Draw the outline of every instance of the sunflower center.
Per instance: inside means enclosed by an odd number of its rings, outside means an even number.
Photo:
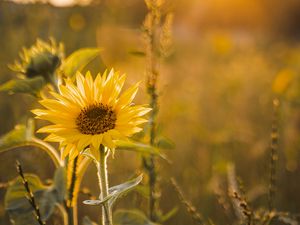
[[[112,107],[105,105],[101,103],[97,103],[92,105],[86,107],[86,108],[82,109],[80,113],[76,119],[76,125],[78,130],[83,134],[94,135],[104,133],[114,128],[117,117],[116,119],[116,114],[113,110]]]

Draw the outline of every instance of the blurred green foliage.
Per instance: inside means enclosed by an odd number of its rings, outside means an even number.
[[[299,5],[298,1],[264,1],[264,5],[253,1],[252,6],[247,8],[247,4],[240,6],[234,0],[228,7],[215,0],[216,5],[206,3],[207,8],[201,6],[203,1],[178,1],[176,6],[171,5],[175,12],[174,41],[174,51],[162,67],[162,73],[160,83],[160,105],[161,113],[159,119],[163,125],[164,133],[174,141],[174,149],[166,152],[172,163],[161,162],[161,170],[162,195],[161,206],[165,211],[179,204],[180,210],[165,224],[192,224],[191,218],[182,208],[168,178],[175,177],[188,197],[204,216],[212,218],[218,224],[230,224],[234,219],[231,208],[225,208],[220,202],[220,192],[227,195],[226,184],[226,167],[229,162],[235,163],[237,176],[243,181],[244,191],[254,207],[267,205],[267,198],[270,136],[272,119],[272,99],[277,96],[281,101],[280,112],[278,178],[275,205],[279,210],[298,214],[300,207],[299,182],[300,164],[299,139],[300,127],[300,76],[300,46],[298,37]],[[8,2],[0,1],[0,75],[1,83],[13,78],[13,73],[6,66],[13,62],[22,46],[30,47],[38,37],[47,40],[50,35],[65,43],[67,54],[81,47],[103,47],[103,60],[97,59],[91,68],[96,71],[103,63],[118,70],[127,71],[129,81],[144,80],[145,64],[143,54],[133,55],[129,52],[144,52],[140,29],[146,9],[142,1],[131,1],[122,4],[118,1],[104,1],[98,5],[84,7],[58,8],[48,5],[37,4],[31,5],[18,5]],[[14,165],[15,158],[22,159],[29,172],[38,171],[40,177],[51,178],[53,165],[47,161],[47,157],[34,149],[28,151],[5,153],[0,156],[0,182],[6,182],[16,176]],[[0,133],[4,134],[29,116],[28,110],[33,108],[33,98],[20,94],[13,96],[1,93],[0,98]],[[139,164],[139,160],[134,154],[120,151],[111,165],[111,183],[116,184],[125,176],[129,177]],[[140,204],[140,209],[146,209],[139,194],[133,194],[124,198],[132,198],[132,204],[120,201],[120,208],[129,208]],[[90,176],[84,177],[84,184],[90,188],[92,193],[99,192],[92,178],[95,173],[94,168],[89,168]],[[97,210],[79,205],[80,216],[89,215],[92,220],[97,221]],[[7,224],[8,218],[1,204],[0,209],[0,224]],[[5,189],[0,189],[0,202],[4,201]],[[139,99],[146,98],[146,94],[140,94]],[[245,13],[239,18],[239,10]],[[37,163],[30,163],[34,157]],[[79,202],[87,197],[82,195]]]

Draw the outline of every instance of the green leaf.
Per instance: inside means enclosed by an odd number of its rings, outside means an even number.
[[[41,214],[42,220],[46,221],[52,214],[54,211],[55,207],[58,202],[56,189],[52,188],[49,189],[45,191],[44,192],[39,201],[39,206]]]
[[[57,200],[57,201],[61,203],[65,198],[65,197],[67,190],[67,182],[66,171],[64,167],[60,167],[56,169],[54,177],[54,187],[52,187],[56,190]]]
[[[126,150],[138,152],[142,154],[152,154],[161,158],[165,160],[169,163],[171,163],[170,161],[165,154],[162,154],[159,149],[159,148],[146,144],[134,141],[125,140],[127,141],[122,140],[118,140],[116,143],[117,147],[117,150]]]
[[[20,93],[27,93],[36,96],[39,91],[43,88],[46,83],[43,77],[39,76],[36,76],[38,77],[27,79],[13,79],[5,83],[0,86],[0,91],[8,92],[9,94]]]
[[[160,221],[160,222],[164,222],[168,220],[176,214],[178,210],[178,207],[174,207],[174,208],[170,210],[170,211],[165,214],[161,216]]]
[[[52,186],[47,189],[44,193],[40,201],[40,207],[43,220],[47,220],[52,214],[57,203],[58,204],[63,203],[67,190],[66,185],[67,187],[67,181],[66,172],[64,167],[58,167],[55,172],[53,180],[54,181]]]
[[[115,201],[122,196],[127,193],[134,188],[142,181],[143,176],[141,173],[141,175],[134,179],[113,187],[109,188],[109,195],[105,198],[102,200],[86,200],[82,203],[89,205],[101,205],[107,202],[109,203],[109,207],[112,207]]]
[[[6,193],[4,203],[6,211],[7,210],[26,211],[27,211],[28,205],[30,210],[32,208],[31,207],[28,202],[28,201],[25,197],[27,193],[21,178],[17,177],[8,188]],[[46,188],[42,183],[39,178],[39,177],[34,174],[26,174],[24,175],[28,182],[31,190],[34,194],[38,194],[35,197],[41,196],[43,192]]]
[[[166,137],[162,136],[160,137],[159,137],[156,143],[157,147],[160,149],[174,149],[175,147],[175,146],[174,142],[170,139]]]
[[[144,197],[144,198],[149,199],[149,195],[150,191],[149,185],[138,185],[135,190]]]
[[[12,224],[17,225],[39,225],[39,224],[34,215],[31,211],[30,212],[19,214],[21,213],[12,212],[9,214]]]
[[[117,210],[114,214],[114,224],[117,225],[155,225],[155,223],[151,222],[145,215],[143,212],[133,209],[135,210]]]
[[[44,186],[40,180],[36,175],[32,174],[26,174],[25,177],[28,180],[29,186],[34,195],[36,202],[40,209],[41,215],[43,220],[47,220],[53,213],[56,205],[62,203],[64,199],[66,191],[66,178],[65,171],[63,167],[59,167],[56,171],[54,177],[54,181],[52,186]],[[29,221],[31,216],[33,218],[33,210],[27,199],[26,200],[27,193],[23,184],[22,179],[18,177],[13,181],[11,187],[10,185],[8,189],[5,196],[5,208],[9,213],[12,219],[19,225],[25,225],[25,223],[21,223],[26,217]],[[35,224],[33,223],[26,223],[29,224]],[[18,223],[15,221],[20,221]]]
[[[98,56],[101,50],[97,48],[82,48],[84,49],[80,49],[72,53],[65,61],[62,67],[62,69],[65,75],[70,77],[74,76],[77,71],[80,71],[85,67],[94,59]]]
[[[141,143],[134,141],[127,141],[119,140],[116,142],[117,148],[117,149],[122,150],[136,151],[142,153],[147,154],[151,154],[160,155],[160,153],[159,149],[147,144]]]
[[[133,55],[134,56],[141,57],[145,57],[146,55],[146,53],[142,51],[136,50],[132,50],[128,52],[130,53],[129,54]]]
[[[3,135],[0,139],[0,153],[7,150],[11,149],[18,146],[23,143],[27,141],[30,141],[31,139],[34,135],[34,123],[33,119],[29,119],[26,127],[24,124],[22,124],[16,125],[13,130],[12,130],[6,134]]]
[[[82,224],[85,225],[96,225],[98,224],[89,219],[89,217],[85,216],[83,219],[83,220]]]

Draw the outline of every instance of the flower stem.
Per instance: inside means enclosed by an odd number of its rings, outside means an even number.
[[[107,158],[109,154],[109,151],[104,149],[106,148],[102,145],[100,147],[100,158],[98,162],[96,162],[98,179],[99,179],[99,187],[101,192],[99,198],[101,200],[102,200],[107,197],[109,193],[108,190],[108,186],[107,167]],[[102,225],[112,225],[112,212],[110,207],[109,206],[108,202],[105,202],[102,208]]]
[[[74,217],[73,219],[74,215],[73,207],[69,207],[67,210],[68,220],[68,224],[70,225],[74,225]]]
[[[57,204],[57,208],[58,208],[62,215],[63,223],[63,225],[70,225],[68,217],[69,217],[68,213],[67,213],[66,209],[63,205],[59,204]]]
[[[76,202],[74,202],[74,195],[75,187],[77,180],[77,173],[78,155],[73,161],[72,171],[71,182],[68,192],[69,192],[68,201],[68,209],[69,221],[69,225],[78,225],[77,219],[77,215],[76,217],[74,216],[78,213],[77,212]]]

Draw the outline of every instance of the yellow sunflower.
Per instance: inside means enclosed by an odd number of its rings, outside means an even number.
[[[59,93],[51,92],[51,94],[54,98],[49,99],[45,98],[39,102],[47,109],[36,109],[32,111],[37,118],[49,121],[53,123],[38,130],[38,132],[45,133],[50,133],[46,140],[60,143],[64,150],[62,156],[64,158],[69,154],[72,159],[86,148],[89,147],[92,153],[98,152],[100,145],[113,149],[116,147],[116,140],[125,139],[135,133],[141,131],[140,125],[148,121],[142,117],[151,110],[144,105],[133,105],[132,102],[138,90],[138,83],[126,90],[124,93],[120,94],[121,90],[126,78],[126,75],[120,75],[111,70],[108,75],[106,71],[102,76],[98,74],[94,81],[89,71],[85,76],[78,72],[76,76],[76,86],[70,78],[66,80],[64,85],[59,86]]]

